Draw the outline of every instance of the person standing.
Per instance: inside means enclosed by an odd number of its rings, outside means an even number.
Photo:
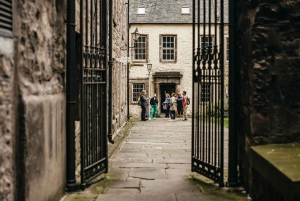
[[[166,121],[169,117],[170,107],[170,101],[171,101],[169,93],[166,93],[165,98],[166,96],[164,103],[162,104],[166,105],[165,118]]]
[[[178,97],[176,101],[177,109],[177,113],[180,118],[181,121],[182,119],[183,112],[182,97],[180,93],[179,94],[178,92]]]
[[[142,111],[141,114],[141,121],[146,121],[149,119],[146,119],[146,114],[147,100],[150,99],[146,97],[146,90],[142,90],[141,93],[140,98]]]
[[[183,94],[182,102],[183,112],[183,119],[181,120],[186,121],[187,119],[187,112],[188,102],[188,98],[186,94],[186,91],[183,91],[182,95]]]
[[[177,109],[176,104],[176,100],[175,95],[177,94],[173,93],[172,94],[170,102],[170,112],[171,120],[168,121],[175,121],[175,117],[176,107]]]
[[[150,110],[150,115],[149,120],[151,120],[152,116],[155,121],[156,117],[157,109],[158,101],[156,97],[156,94],[154,94],[152,98],[150,100],[151,109]]]

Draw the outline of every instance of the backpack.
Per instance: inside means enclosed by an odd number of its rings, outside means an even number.
[[[139,96],[138,101],[138,106],[142,106],[142,103]]]
[[[187,97],[187,105],[190,105],[190,99],[191,98]]]

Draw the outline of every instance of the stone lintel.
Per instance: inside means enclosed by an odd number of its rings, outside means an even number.
[[[153,75],[154,79],[156,84],[165,83],[171,83],[180,84],[180,78],[184,77],[183,76],[183,75],[179,73],[181,72],[155,72]]]

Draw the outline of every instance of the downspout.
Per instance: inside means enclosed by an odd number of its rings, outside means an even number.
[[[113,43],[112,32],[112,26],[113,22],[112,18],[113,12],[113,0],[110,0],[109,3],[109,59],[108,63],[109,67],[109,87],[108,92],[109,90],[108,97],[109,101],[108,102],[108,139],[110,143],[114,144],[114,142],[112,138],[112,69],[113,65],[112,54],[112,47]]]
[[[76,186],[77,187],[75,175],[75,126],[76,96],[76,92],[75,88],[76,80],[76,62],[74,58],[76,57],[75,46],[75,0],[67,0],[67,49],[66,84],[66,97],[67,101],[66,110],[66,152],[67,156],[66,187],[69,192],[77,190]]]
[[[130,98],[129,94],[130,90],[128,89],[130,89],[129,82],[129,78],[130,70],[129,72],[130,63],[128,59],[129,59],[129,32],[130,28],[129,13],[130,11],[129,6],[130,0],[128,0],[127,5],[127,27],[128,31],[127,32],[127,118],[129,121],[130,117],[129,110],[130,102]]]

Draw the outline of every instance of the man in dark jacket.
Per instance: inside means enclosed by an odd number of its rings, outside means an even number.
[[[141,92],[140,98],[142,111],[141,114],[141,119],[142,121],[146,121],[149,119],[146,119],[146,110],[147,102],[148,98],[146,96],[146,92],[147,91],[143,90]]]

